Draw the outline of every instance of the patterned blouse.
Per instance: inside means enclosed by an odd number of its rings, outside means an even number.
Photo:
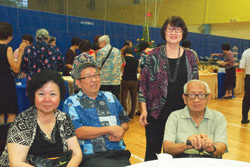
[[[162,108],[166,102],[167,96],[168,79],[166,67],[165,45],[156,48],[153,50],[151,52],[147,58],[145,64],[144,68],[142,72],[140,85],[139,90],[139,102],[145,102],[146,104],[147,110],[150,115],[156,119],[157,119],[159,115]],[[198,71],[197,62],[195,56],[193,52],[185,49],[185,52],[183,56],[187,57],[186,58],[187,75],[187,79],[188,81],[192,79],[198,79]]]
[[[5,149],[0,158],[0,166],[2,167],[9,166],[7,143],[16,143],[27,146],[31,147],[32,144],[35,138],[37,127],[37,112],[36,108],[33,106],[19,114],[11,125],[8,131],[8,133],[6,145]],[[67,140],[72,137],[75,136],[75,131],[72,123],[70,118],[67,114],[60,111],[61,110],[56,110],[55,112],[56,122],[57,120],[56,125],[58,126],[61,139],[62,139],[63,147],[63,152],[66,152],[68,149],[67,144]]]
[[[43,41],[37,41],[36,43],[30,46],[26,47],[23,55],[22,62],[21,70],[23,73],[27,73],[28,80],[30,80],[32,75],[41,71],[46,68],[58,71],[59,72],[63,72],[64,68],[64,58],[58,48],[55,46],[50,45]]]
[[[84,52],[74,58],[73,65],[73,67],[71,73],[72,78],[74,78],[74,73],[79,64],[82,64],[87,62],[94,63],[95,65],[95,60],[93,56],[91,56],[88,52]]]

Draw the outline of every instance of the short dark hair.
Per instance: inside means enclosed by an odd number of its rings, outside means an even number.
[[[10,24],[6,22],[0,22],[0,40],[5,40],[9,38],[7,37],[12,37],[13,35],[13,29],[11,25],[12,24]]]
[[[228,43],[224,43],[226,44],[222,44],[221,47],[222,50],[230,50],[231,48],[230,44]]]
[[[91,48],[91,42],[89,40],[85,39],[80,43],[79,49],[83,52],[89,51]]]
[[[123,52],[124,55],[129,54],[133,54],[133,50],[132,47],[126,47]]]
[[[100,49],[99,44],[98,42],[94,42],[92,46],[92,49],[95,51],[99,49]]]
[[[98,73],[98,69],[97,66],[93,63],[87,62],[79,65],[78,65],[76,69],[74,74],[74,78],[75,80],[79,80],[80,77],[81,79],[81,72],[85,69],[89,67],[95,68]]]
[[[71,41],[71,46],[76,46],[74,45],[79,46],[81,42],[81,39],[78,37],[73,37]]]
[[[168,17],[166,21],[164,23],[161,29],[161,37],[164,38],[162,39],[166,41],[165,36],[165,32],[168,25],[170,25],[174,27],[179,27],[181,28],[183,32],[182,39],[181,41],[185,40],[188,34],[188,30],[186,25],[184,21],[181,17],[177,16],[172,16]]]
[[[141,52],[147,48],[149,47],[149,43],[148,42],[143,40],[143,42],[142,40],[139,44],[139,51]]]
[[[56,41],[56,37],[50,36],[49,39],[48,43],[50,44],[55,41]]]
[[[130,42],[131,43],[133,42],[129,40],[127,40],[125,41],[123,46],[130,46]]]
[[[44,70],[40,72],[35,74],[32,76],[30,81],[28,81],[27,91],[29,99],[30,99],[31,105],[34,105],[35,96],[35,92],[39,89],[41,88],[47,83],[51,81],[57,84],[59,88],[60,92],[60,99],[63,100],[65,96],[67,89],[65,83],[65,82],[60,74],[56,71],[49,69],[44,69]]]
[[[23,35],[21,40],[26,40],[30,42],[31,45],[33,43],[33,39],[32,35],[28,34],[25,34]]]
[[[192,43],[190,41],[186,40],[182,42],[182,46],[185,48],[190,48]]]

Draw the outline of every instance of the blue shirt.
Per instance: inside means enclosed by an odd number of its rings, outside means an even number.
[[[67,113],[71,118],[75,129],[79,128],[83,126],[100,127],[115,125],[122,125],[120,124],[130,121],[125,111],[120,103],[112,93],[108,92],[104,92],[100,91],[96,99],[92,99],[87,96],[81,91],[71,96],[65,101],[63,111]],[[108,134],[89,140],[78,140],[83,153],[84,154],[92,154],[109,150],[123,150],[126,148],[122,139],[120,142],[112,142],[108,140],[109,135]]]

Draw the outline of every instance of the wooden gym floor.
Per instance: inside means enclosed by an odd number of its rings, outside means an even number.
[[[241,161],[250,162],[250,124],[241,124],[241,109],[243,94],[238,94],[235,98],[231,99],[220,99],[210,100],[209,108],[219,111],[225,115],[227,121],[228,139],[228,148],[229,152],[223,155],[223,159],[228,159]],[[145,130],[143,126],[139,122],[139,116],[135,116],[134,119],[130,120],[129,125],[129,129],[124,138],[127,148],[131,151],[132,155],[130,159],[131,164],[142,162],[144,159],[146,142],[145,135]]]

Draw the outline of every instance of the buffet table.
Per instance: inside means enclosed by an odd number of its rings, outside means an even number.
[[[171,165],[168,165],[168,166],[169,167],[250,167],[250,163],[246,162],[231,160],[222,159],[208,158],[176,158],[171,160]],[[163,167],[167,165],[159,165],[159,164],[158,160],[152,160],[154,161],[149,161],[136,164],[132,165],[129,166],[131,167]]]
[[[203,81],[207,83],[211,91],[211,98],[213,99],[218,98],[218,84],[217,73],[206,73],[204,74],[200,73],[199,76],[199,80]]]

